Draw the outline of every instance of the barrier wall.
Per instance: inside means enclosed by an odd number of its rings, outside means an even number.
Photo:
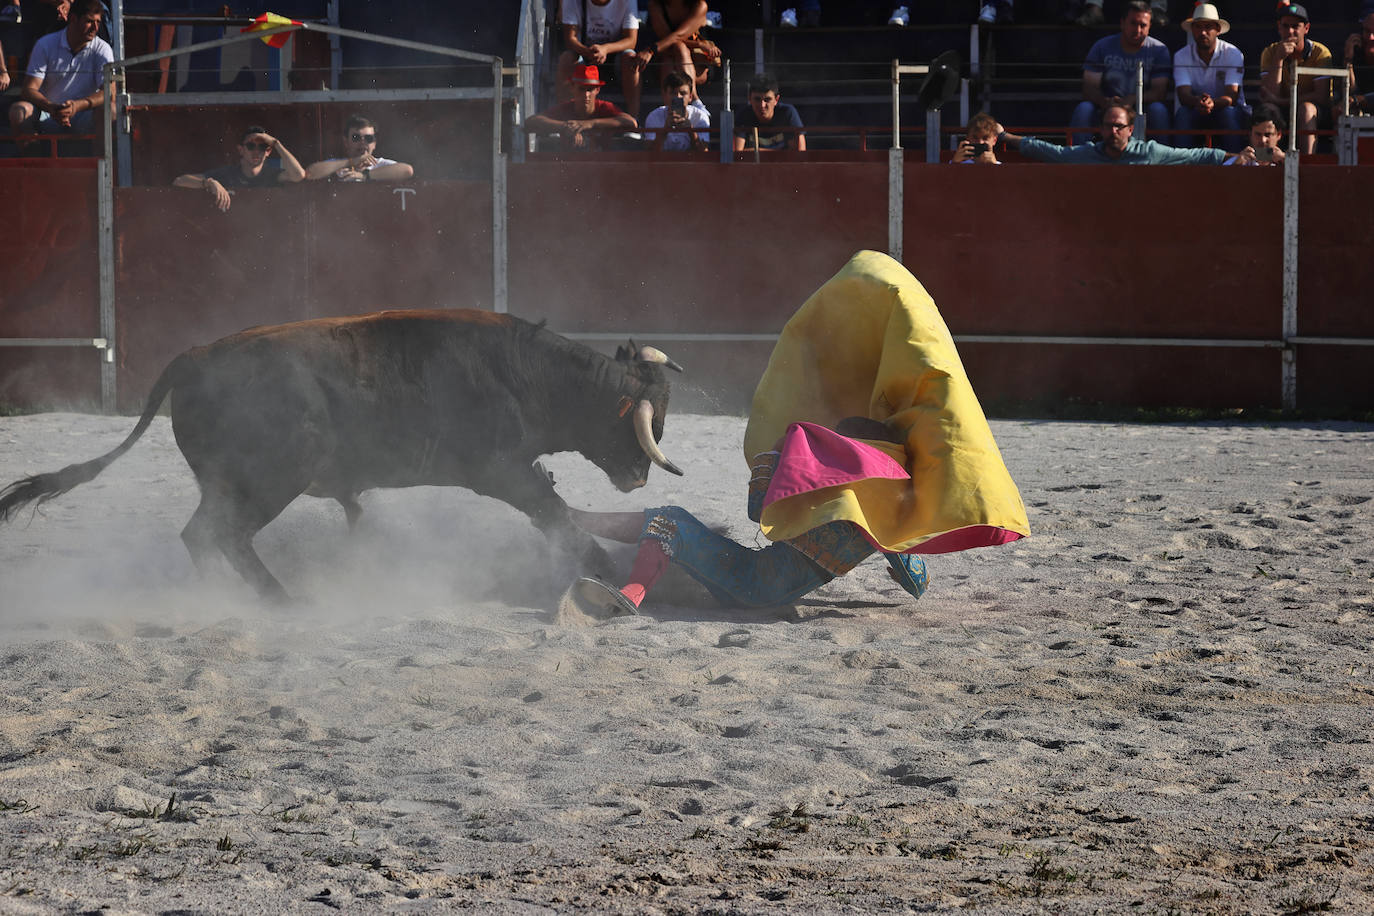
[[[410,194],[388,185],[315,183],[235,194],[230,211],[220,213],[202,192],[166,188],[129,188],[116,192],[116,269],[118,394],[121,408],[136,408],[167,361],[178,352],[250,326],[394,308],[491,307],[491,188],[483,182],[439,182],[416,184]]]
[[[32,168],[0,167],[0,213],[5,214],[7,228],[6,255],[0,263],[0,338],[99,337],[99,266],[96,230],[96,161],[62,162],[63,164]],[[94,349],[0,347],[0,404],[43,405],[58,403],[99,403],[99,352]]]
[[[859,249],[888,247],[887,170],[884,162],[714,163],[643,161],[530,162],[508,168],[509,308],[517,314],[586,336],[606,351],[627,336],[663,347],[691,370],[679,386],[690,409],[743,410],[771,349],[770,339],[801,302]],[[981,169],[915,164],[905,167],[904,261],[931,291],[954,335],[1015,335],[1272,342],[1282,338],[1281,170],[1192,167],[1131,169],[1028,165]],[[486,182],[416,181],[411,194],[387,185],[299,185],[237,194],[230,212],[218,213],[202,193],[158,186],[116,191],[117,364],[120,407],[133,408],[174,353],[251,325],[399,307],[491,306],[491,188]],[[1127,405],[1279,406],[1280,348],[989,342],[964,340],[959,349],[984,402],[1083,400]],[[0,332],[7,336],[95,336],[98,295],[93,173],[0,169],[0,198],[28,220],[25,256],[0,266]],[[1374,269],[1362,249],[1374,211],[1374,171],[1309,165],[1302,170],[1300,335],[1374,338],[1374,319],[1363,296]],[[96,396],[97,354],[0,348],[0,402],[23,404]],[[1364,408],[1374,405],[1366,348],[1317,342],[1297,345],[1300,406]],[[738,339],[678,339],[712,332]]]

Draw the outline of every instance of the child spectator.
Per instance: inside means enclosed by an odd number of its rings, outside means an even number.
[[[804,126],[795,106],[782,102],[776,78],[764,72],[753,77],[748,84],[749,109],[741,113],[735,129],[734,150],[741,151],[746,149],[775,150],[787,149],[801,151],[806,149],[805,134],[800,130]]]
[[[603,83],[596,65],[576,65],[569,80],[575,93],[571,100],[559,103],[526,120],[526,129],[535,134],[560,136],[566,146],[578,150],[594,150],[604,147],[603,135],[596,132],[596,128],[619,128],[633,131],[637,126],[636,118],[618,109],[613,103],[597,98]]]
[[[692,99],[693,88],[690,80],[684,73],[674,72],[665,77],[663,89],[663,105],[653,110],[646,118],[644,140],[650,143],[655,150],[681,151],[692,150],[703,151],[708,148],[709,133],[704,131],[688,131],[683,128],[710,128],[710,114],[700,102]],[[677,129],[667,131],[661,130],[664,126]]]

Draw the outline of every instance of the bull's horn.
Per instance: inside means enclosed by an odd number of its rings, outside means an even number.
[[[662,452],[654,438],[652,428],[654,413],[653,404],[647,400],[640,400],[634,414],[634,426],[639,445],[652,462],[672,474],[683,476],[683,472],[672,463]]]
[[[643,346],[638,349],[637,359],[641,361],[662,364],[675,371],[680,372],[684,371],[681,366],[674,361],[661,351],[650,346]]]

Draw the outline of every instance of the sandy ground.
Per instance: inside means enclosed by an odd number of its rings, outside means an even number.
[[[568,571],[545,568],[538,533],[510,508],[457,490],[370,492],[362,531],[350,538],[335,504],[303,497],[257,539],[263,556],[303,606],[269,612],[230,571],[198,581],[178,539],[197,493],[163,418],[140,444],[95,481],[0,529],[0,913],[230,913],[422,911],[691,913],[972,911],[1006,913],[1273,913],[1374,911],[1374,706],[1371,511],[1374,427],[1346,425],[1127,425],[998,421],[992,425],[1028,506],[1035,537],[1012,546],[931,558],[932,588],[910,603],[873,560],[793,607],[748,614],[714,608],[690,587],[668,588],[640,616],[580,627],[552,613]],[[682,503],[747,540],[740,418],[672,415],[664,447],[688,476],[654,475],[647,489],[624,495],[575,455],[550,461],[563,495],[585,509]],[[0,482],[96,456],[133,426],[128,418],[49,414],[0,419]]]

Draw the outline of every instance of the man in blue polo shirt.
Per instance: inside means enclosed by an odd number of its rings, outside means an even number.
[[[1172,71],[1172,58],[1164,43],[1149,36],[1153,14],[1150,5],[1142,0],[1129,0],[1123,6],[1119,34],[1106,36],[1093,44],[1085,60],[1082,85],[1083,101],[1076,106],[1070,121],[1074,143],[1086,143],[1093,126],[1100,121],[1101,114],[1109,104],[1133,105],[1136,96],[1137,66],[1141,67],[1144,84],[1144,109],[1149,133],[1154,136],[1165,134],[1170,129],[1169,82]]]
[[[111,46],[98,36],[103,14],[100,0],[76,0],[70,11],[65,28],[40,38],[33,48],[22,87],[20,100],[9,106],[10,127],[17,136],[35,133],[92,132],[100,125],[93,112],[104,105],[104,65],[114,60]]]
[[[1023,138],[997,127],[997,140],[1027,158],[1048,162],[1087,164],[1125,164],[1132,165],[1245,164],[1254,159],[1253,150],[1232,156],[1220,148],[1201,148],[1183,149],[1164,145],[1152,140],[1142,141],[1133,138],[1134,114],[1124,106],[1110,105],[1104,112],[1100,130],[1101,140],[1067,147],[1031,138]]]

